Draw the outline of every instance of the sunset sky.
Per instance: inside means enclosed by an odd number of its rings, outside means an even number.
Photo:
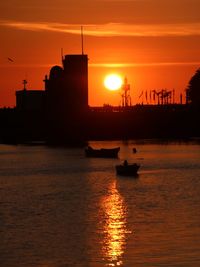
[[[105,88],[103,82],[105,75],[112,73],[116,73],[128,78],[131,88],[132,103],[141,103],[142,99],[138,97],[144,91],[167,89],[170,90],[175,89],[177,103],[181,92],[183,93],[191,77],[200,66],[200,0],[63,0],[9,0],[0,2],[0,34],[1,38],[0,47],[0,106],[15,106],[15,91],[23,88],[22,79],[28,79],[28,89],[44,89],[43,79],[53,65],[61,65],[61,47],[65,54],[81,54],[81,43],[80,28],[82,24],[84,31],[84,52],[89,58],[89,106],[100,106],[104,104],[119,105],[121,100],[119,91],[110,91]]]

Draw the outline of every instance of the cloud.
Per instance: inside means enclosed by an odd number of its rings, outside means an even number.
[[[106,24],[93,24],[83,25],[84,29],[84,35],[100,37],[121,37],[125,36],[134,37],[155,37],[178,36],[195,36],[200,35],[200,23],[193,23],[171,24],[134,24],[112,23]],[[9,27],[14,28],[19,30],[38,31],[48,31],[61,33],[76,34],[80,34],[80,25],[74,24],[55,23],[49,22],[30,22],[8,21],[0,21],[0,26]]]
[[[139,67],[157,67],[177,66],[200,66],[200,62],[153,62],[151,63],[90,63],[89,66],[92,67],[97,68],[101,67],[112,68],[116,68]]]
[[[147,67],[159,67],[176,66],[180,66],[178,67],[185,66],[195,66],[199,67],[200,66],[200,62],[160,62],[144,63],[146,62],[140,63],[112,63],[101,62],[97,63],[89,63],[89,67],[94,68],[124,68]],[[51,63],[45,64],[25,64],[27,63],[21,64],[16,64],[18,63],[10,64],[6,63],[2,64],[0,64],[0,68],[36,68],[34,69],[41,68],[51,68],[51,67],[56,64],[52,62]]]

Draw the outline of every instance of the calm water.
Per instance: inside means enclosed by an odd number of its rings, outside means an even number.
[[[94,267],[115,266],[200,266],[200,145],[192,143],[184,144],[135,143],[130,141],[126,143],[118,142],[90,142],[95,147],[108,147],[121,146],[119,159],[106,159],[84,158],[83,149],[62,149],[58,148],[0,145],[0,267],[45,267],[88,266]],[[129,178],[117,177],[114,166],[125,159],[142,164],[138,178]],[[138,153],[132,154],[132,147],[137,147]]]

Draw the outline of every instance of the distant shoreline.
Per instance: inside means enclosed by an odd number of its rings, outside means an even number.
[[[73,146],[85,144],[90,140],[175,140],[200,140],[200,125],[198,121],[199,111],[194,109],[188,105],[171,105],[149,106],[136,106],[122,109],[118,112],[105,108],[98,109],[90,108],[86,114],[68,114],[65,119],[59,125],[59,117],[50,118],[46,115],[45,110],[39,110],[35,111],[31,110],[4,109],[0,109],[0,137],[1,143],[41,145],[39,144],[58,145],[71,145]]]

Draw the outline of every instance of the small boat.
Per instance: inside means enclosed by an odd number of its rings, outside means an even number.
[[[126,160],[124,163],[120,165],[116,165],[116,171],[118,175],[129,176],[136,176],[139,168],[140,168],[140,165],[136,163],[130,164],[126,163],[128,162]]]
[[[85,150],[85,154],[87,157],[91,157],[106,158],[116,158],[118,157],[118,153],[120,149],[120,147],[112,148],[108,148],[94,149],[90,146],[88,146]]]

